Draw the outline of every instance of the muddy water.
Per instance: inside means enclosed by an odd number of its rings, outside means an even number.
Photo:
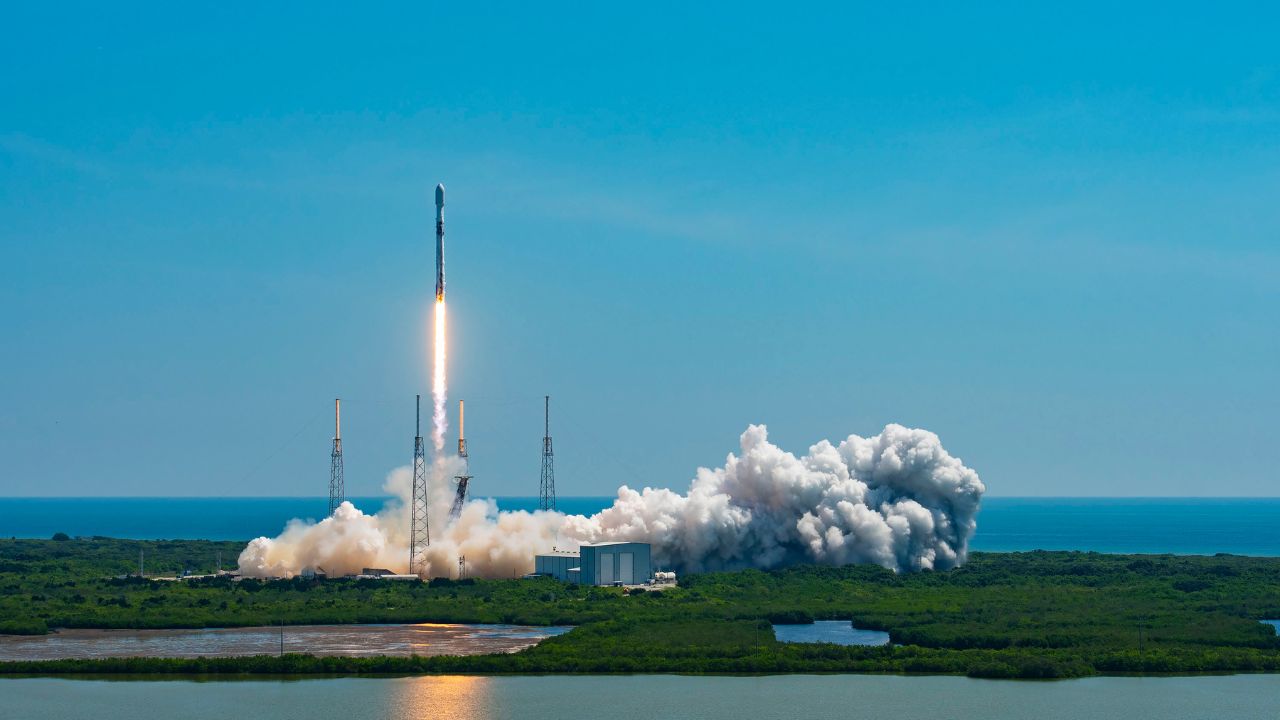
[[[244,628],[184,630],[65,630],[45,636],[0,636],[0,660],[35,660],[69,658],[131,657],[197,657],[275,654],[280,653],[282,634],[284,652],[340,656],[408,655],[466,655],[517,651],[533,645],[545,638],[565,632],[570,628],[501,625],[415,624],[411,625],[324,625]]]

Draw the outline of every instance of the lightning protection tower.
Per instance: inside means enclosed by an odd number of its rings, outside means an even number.
[[[344,501],[344,477],[343,454],[340,433],[340,399],[335,399],[335,432],[331,454],[331,469],[329,487],[329,516],[333,515],[338,506]]]
[[[429,536],[427,482],[425,467],[425,456],[423,439],[420,433],[420,395],[416,395],[416,412],[412,494],[411,507],[411,529],[409,567],[409,573],[424,577],[428,569],[426,552],[430,543]]]
[[[458,455],[464,463],[463,475],[455,476],[456,488],[456,494],[450,512],[450,519],[455,519],[459,516],[466,499],[469,481],[473,477],[468,474],[469,457],[465,438],[464,409],[464,402],[459,400],[459,426]]]
[[[540,484],[540,510],[556,510],[552,441],[549,431],[549,396],[544,396],[544,432]]]

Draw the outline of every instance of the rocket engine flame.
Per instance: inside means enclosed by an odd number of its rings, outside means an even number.
[[[447,394],[446,362],[447,358],[446,308],[444,300],[437,300],[434,305],[433,373],[432,378],[433,418],[432,439],[436,456],[440,456],[443,450],[447,428],[447,416],[446,412]]]

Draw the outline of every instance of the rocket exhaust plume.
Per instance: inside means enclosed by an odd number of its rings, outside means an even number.
[[[444,446],[444,440],[447,429],[447,419],[445,407],[447,399],[446,364],[446,314],[444,300],[437,300],[434,306],[434,325],[432,394],[433,398],[433,421],[432,438],[436,456],[442,453]]]
[[[456,520],[448,517],[451,497],[447,483],[437,482],[431,489],[431,524],[444,529],[426,550],[427,576],[455,576],[458,556],[467,556],[470,575],[507,578],[533,571],[533,554],[585,543],[626,540],[652,543],[654,565],[690,572],[756,567],[768,569],[803,562],[837,565],[866,562],[903,572],[953,568],[965,562],[984,487],[977,473],[949,454],[934,433],[893,424],[872,437],[849,436],[837,444],[821,440],[800,457],[770,443],[764,425],[751,425],[740,437],[740,450],[717,469],[699,468],[685,495],[668,489],[620,487],[613,505],[592,516],[568,515],[555,511],[499,512],[491,500],[469,500]],[[293,520],[279,537],[254,539],[238,558],[241,573],[253,577],[292,576],[309,567],[322,567],[332,574],[348,574],[373,566],[403,570],[407,553],[411,471],[403,467],[389,474],[385,488],[400,499],[389,501],[377,515],[366,515],[346,501],[332,517],[313,524]],[[464,460],[453,455],[437,460],[450,475],[464,474]]]
[[[837,445],[823,439],[799,457],[770,443],[764,425],[750,425],[740,437],[740,455],[730,454],[720,469],[699,468],[685,495],[666,489],[620,487],[613,505],[592,516],[568,515],[553,510],[499,512],[492,500],[471,500],[454,516],[447,477],[466,475],[466,457],[443,454],[446,430],[446,323],[444,269],[443,184],[436,187],[437,228],[432,380],[434,461],[431,482],[414,483],[412,468],[399,468],[390,474],[383,488],[395,496],[375,515],[367,515],[345,500],[319,524],[293,519],[279,537],[253,539],[239,556],[239,571],[246,577],[294,576],[307,568],[323,568],[331,575],[355,574],[363,567],[383,567],[430,576],[456,576],[458,556],[467,556],[471,575],[508,578],[533,571],[534,554],[583,543],[634,541],[651,543],[654,564],[684,572],[777,567],[803,562],[831,564],[871,563],[902,572],[955,568],[966,560],[984,487],[977,473],[947,453],[934,433],[892,424],[868,439],[851,434]],[[420,560],[413,524],[445,529],[427,544],[422,537]],[[414,518],[411,509],[419,507],[424,518]]]

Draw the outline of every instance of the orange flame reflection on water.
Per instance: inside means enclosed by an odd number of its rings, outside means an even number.
[[[396,692],[389,698],[391,705],[389,717],[423,719],[447,718],[451,720],[485,720],[494,716],[494,709],[490,696],[489,678],[470,676],[431,676],[399,679]]]

